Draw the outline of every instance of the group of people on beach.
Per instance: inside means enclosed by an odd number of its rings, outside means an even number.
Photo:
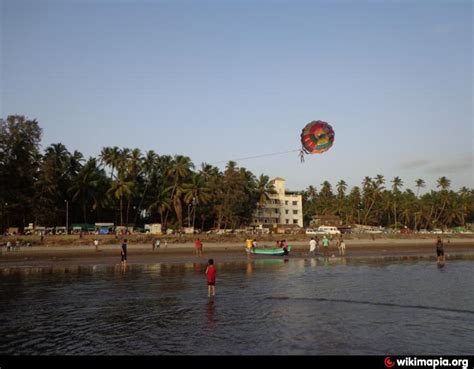
[[[320,252],[319,239],[318,237],[314,238],[313,236],[309,242],[310,249],[309,250],[309,254],[313,256]],[[346,246],[345,242],[342,236],[340,236],[336,241],[340,256],[345,256],[345,252]],[[329,257],[329,252],[330,240],[326,237],[328,236],[323,236],[323,238],[321,242],[323,247],[323,253],[325,257]]]
[[[283,240],[277,240],[276,243],[276,248],[282,248],[283,250],[283,255],[288,255],[289,253],[288,248],[289,246],[286,240],[285,239]],[[249,249],[255,250],[257,247],[257,240],[248,238],[246,241],[246,247]]]

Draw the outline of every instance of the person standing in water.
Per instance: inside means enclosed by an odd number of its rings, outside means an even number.
[[[313,256],[315,255],[316,247],[316,242],[314,238],[312,237],[309,243],[310,247],[309,253]]]
[[[124,240],[121,247],[121,261],[122,265],[126,265],[127,261],[127,239],[124,239]]]
[[[215,268],[213,259],[209,259],[208,261],[208,265],[206,269],[206,272],[208,284],[208,297],[210,297],[212,292],[212,296],[215,296],[215,292],[216,274],[216,268]]]
[[[438,236],[436,243],[437,262],[439,265],[443,265],[445,261],[444,249],[444,245],[442,240],[440,236]]]
[[[198,239],[200,238],[196,239],[195,243],[196,255],[198,256],[202,256],[202,251],[203,245],[200,239]]]
[[[346,247],[344,239],[341,237],[339,240],[339,242],[338,247],[340,256],[345,256],[345,249]]]
[[[324,256],[327,257],[329,256],[329,248],[330,240],[325,236],[324,235],[322,242],[324,252]]]

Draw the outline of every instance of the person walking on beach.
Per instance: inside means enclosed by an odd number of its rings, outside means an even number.
[[[442,240],[440,236],[438,236],[436,243],[437,262],[439,265],[443,265],[445,261],[444,249],[444,245]]]
[[[126,265],[127,261],[127,239],[124,239],[122,244],[121,247],[121,261],[122,265]]]
[[[327,257],[328,257],[329,253],[329,248],[330,240],[325,236],[324,235],[322,242],[324,252],[324,256]]]
[[[212,292],[212,296],[215,296],[216,273],[216,269],[214,265],[214,261],[213,259],[209,259],[208,261],[208,265],[205,272],[207,276],[208,286],[208,297],[210,297]]]
[[[310,247],[309,253],[313,256],[315,255],[316,249],[316,244],[317,246],[315,239],[312,237],[309,243]]]
[[[94,241],[95,251],[99,251],[98,249],[99,241],[98,239],[94,239]]]
[[[200,238],[196,239],[195,243],[196,255],[198,256],[202,256],[202,251],[203,245],[200,239],[198,239]]]

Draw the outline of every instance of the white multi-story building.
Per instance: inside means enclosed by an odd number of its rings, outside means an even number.
[[[278,177],[271,180],[276,192],[277,193],[269,195],[269,200],[255,211],[252,221],[254,226],[259,226],[274,227],[280,225],[297,225],[303,228],[302,196],[285,190],[285,179]]]

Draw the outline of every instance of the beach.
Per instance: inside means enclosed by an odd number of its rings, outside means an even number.
[[[0,268],[23,267],[39,267],[89,265],[112,265],[120,263],[120,244],[112,244],[100,245],[98,251],[92,245],[50,245],[23,247],[15,251],[7,251],[4,247],[0,256]],[[151,244],[137,243],[128,245],[128,264],[206,262],[208,258],[213,258],[218,262],[247,260],[248,256],[243,242],[204,242],[203,255],[199,257],[195,255],[194,243],[189,241],[180,243],[170,243],[165,246],[162,241],[160,249],[152,250]],[[378,259],[384,260],[399,259],[417,259],[436,260],[435,244],[435,238],[430,239],[358,239],[346,240],[346,253],[345,258]],[[445,240],[445,252],[447,260],[452,259],[474,259],[474,238],[453,238]],[[308,258],[309,245],[309,241],[295,241],[289,242],[292,248],[289,258]],[[334,240],[329,248],[329,256],[337,259],[339,253]],[[274,247],[274,242],[260,242],[259,247]],[[257,259],[263,256],[252,256]]]

